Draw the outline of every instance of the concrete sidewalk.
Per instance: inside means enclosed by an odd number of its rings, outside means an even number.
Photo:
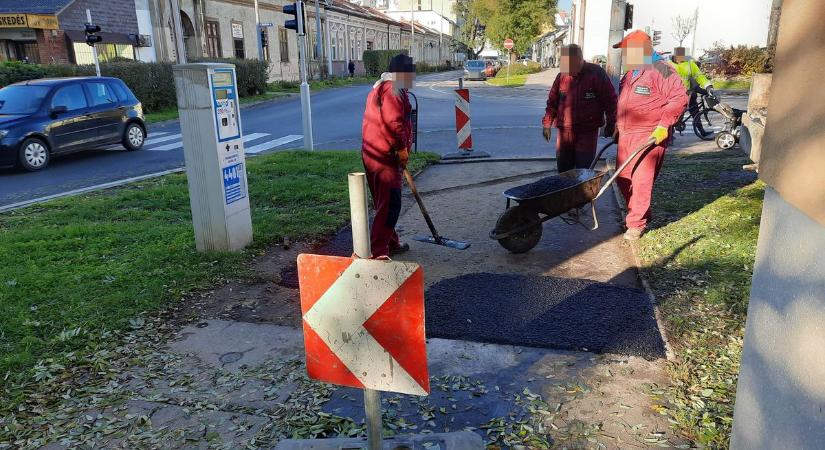
[[[547,91],[552,85],[559,72],[559,68],[549,68],[533,74],[529,74],[525,83],[522,89],[542,90]]]
[[[93,399],[77,395],[55,411],[45,412],[43,421],[50,424],[44,448],[59,449],[81,446],[151,448],[273,448],[280,439],[360,435],[364,432],[362,394],[356,390],[309,381],[305,374],[298,291],[284,286],[282,275],[294,264],[296,254],[309,248],[271,249],[255,263],[256,277],[235,281],[187,302],[180,315],[194,315],[165,342],[142,338],[156,335],[149,323],[135,333],[122,353],[130,355],[116,384],[94,389]],[[489,343],[482,339],[428,339],[428,358],[433,392],[428,398],[383,393],[385,431],[394,434],[467,430],[478,432],[487,443],[502,446],[621,449],[631,447],[684,445],[684,441],[673,436],[666,418],[656,412],[656,394],[667,381],[662,359]],[[402,259],[422,264],[428,289],[474,273],[515,274],[548,279],[592,280],[632,290],[638,284],[629,252],[620,238],[619,214],[612,194],[598,200],[601,227],[595,232],[554,219],[545,224],[543,241],[531,252],[513,256],[487,236],[504,206],[502,190],[552,173],[553,161],[514,162],[448,164],[434,166],[419,177],[419,187],[436,223],[445,236],[472,241],[472,247],[464,252],[416,242]],[[400,223],[403,238],[426,231],[421,215],[407,196]],[[517,289],[495,299],[517,306],[522,294]]]

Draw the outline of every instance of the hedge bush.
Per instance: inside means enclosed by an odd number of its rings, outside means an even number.
[[[539,63],[532,61],[527,61],[526,65],[520,62],[510,63],[509,74],[510,76],[515,75],[520,75],[538,73],[543,69]],[[496,77],[505,77],[508,75],[507,66],[505,65],[500,69],[496,75]]]
[[[741,76],[748,77],[755,73],[765,73],[772,72],[772,60],[770,52],[766,49],[754,46],[750,47],[742,45],[735,47],[724,47],[717,43],[714,47],[708,50],[702,58],[703,61],[702,66],[703,71],[708,72],[716,76],[729,77],[734,77]]]
[[[101,63],[101,75],[121,78],[141,102],[146,113],[176,107],[176,95],[172,67],[173,63],[147,63],[135,61]],[[40,65],[17,62],[2,62],[0,66],[0,87],[13,83],[26,80],[48,77],[91,76],[95,75],[94,65]],[[216,62],[226,62],[235,64],[240,97],[249,96],[266,92],[268,71],[267,63],[256,60],[225,59],[211,61]]]
[[[377,77],[386,71],[392,58],[400,54],[407,54],[407,50],[368,50],[363,52],[363,59],[365,70],[368,76]]]

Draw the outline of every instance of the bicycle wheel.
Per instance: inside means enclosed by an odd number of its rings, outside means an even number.
[[[725,124],[726,118],[716,110],[703,108],[696,114],[692,116],[693,128],[695,135],[703,140],[713,140],[718,133],[722,132],[725,128]]]

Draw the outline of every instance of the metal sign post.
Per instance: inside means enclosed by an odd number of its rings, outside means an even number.
[[[504,46],[508,51],[508,62],[506,76],[506,80],[508,85],[509,85],[509,81],[510,65],[512,62],[511,54],[511,50],[514,46],[514,43],[512,39],[507,38],[504,42]]]
[[[353,237],[353,253],[360,258],[367,259],[371,258],[371,248],[366,177],[365,173],[350,173],[348,177],[352,233]],[[383,435],[382,425],[380,391],[369,389],[364,389],[364,400],[369,450],[381,450]]]
[[[101,73],[99,63],[98,55],[96,50],[96,46],[92,45],[92,49],[94,64],[95,64],[96,74],[97,77],[101,77]],[[87,23],[92,24],[90,9],[86,9]]]
[[[350,258],[321,255],[301,254],[298,258],[298,267],[307,373],[311,379],[363,389],[369,450],[380,450],[382,446],[381,390],[421,396],[430,394],[424,321],[424,277],[422,268],[416,263],[369,259],[371,255],[366,177],[365,173],[351,173],[348,178],[354,256]]]
[[[307,58],[306,33],[307,24],[305,22],[305,5],[303,1],[299,1],[294,4],[298,7],[298,27],[297,34],[299,54],[301,83],[300,88],[302,111],[304,142],[304,148],[307,150],[314,150],[312,127],[311,106],[310,91],[308,83]]]

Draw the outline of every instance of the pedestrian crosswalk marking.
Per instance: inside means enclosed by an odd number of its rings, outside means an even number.
[[[283,137],[273,140],[262,143],[245,149],[245,153],[250,154],[254,154],[262,152],[292,142],[303,139],[303,135],[288,135]]]
[[[162,152],[180,149],[183,147],[180,133],[162,137],[146,141],[147,146],[146,151],[153,151]],[[268,150],[302,139],[304,135],[288,135],[279,138],[259,143],[245,149],[245,153],[250,154],[255,154]],[[243,142],[246,143],[262,139],[271,136],[269,133],[251,133],[243,137]],[[158,143],[162,143],[163,145],[148,147]],[[164,142],[176,139],[174,142],[164,143]]]
[[[172,140],[180,139],[182,134],[171,134],[173,135],[168,135],[160,137],[148,139],[145,141],[144,145],[154,145],[154,144]],[[167,134],[166,132],[162,134]]]

